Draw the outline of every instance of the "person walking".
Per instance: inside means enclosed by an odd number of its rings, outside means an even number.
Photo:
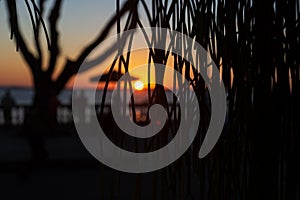
[[[11,95],[9,90],[7,90],[4,95],[1,101],[1,105],[3,110],[5,126],[9,127],[10,126],[12,125],[12,108],[16,105],[15,101]]]

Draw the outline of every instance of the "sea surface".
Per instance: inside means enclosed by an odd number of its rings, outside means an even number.
[[[0,90],[0,98],[1,100],[7,90],[8,91],[9,91],[12,97],[15,101],[17,105],[31,105],[32,103],[33,98],[34,94],[34,90],[32,88],[14,87],[1,87]],[[63,90],[59,96],[58,98],[61,103],[64,104],[69,104],[71,99],[72,91],[73,90]]]
[[[32,104],[33,97],[34,95],[34,91],[32,88],[18,87],[0,87],[0,102],[6,91],[9,91],[11,95],[15,101],[17,105],[27,106]],[[96,104],[98,101],[100,105],[103,93],[103,90],[97,90],[96,97],[96,98],[93,95],[93,91],[89,89],[85,89],[85,90],[76,91],[80,95],[84,97],[87,101],[88,104],[92,104],[94,97],[96,100]],[[72,96],[73,92],[73,90],[69,89],[65,89],[59,94],[58,98],[59,102],[63,105],[70,105],[71,103]],[[148,98],[147,92],[146,90],[142,92],[138,92],[134,93],[135,103],[141,103],[146,102]],[[110,91],[107,91],[105,103],[110,104],[111,97],[112,95],[112,91],[108,90]],[[171,92],[169,91],[168,91],[166,92],[168,101],[170,104],[173,100],[173,96]]]

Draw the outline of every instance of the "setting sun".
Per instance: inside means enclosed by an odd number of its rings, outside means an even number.
[[[141,81],[136,81],[134,84],[134,86],[135,90],[139,90],[139,91],[144,89],[144,83]]]

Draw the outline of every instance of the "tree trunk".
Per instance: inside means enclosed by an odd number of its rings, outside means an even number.
[[[25,118],[23,131],[27,138],[31,149],[32,160],[35,161],[43,160],[47,158],[48,154],[45,148],[44,141],[44,137],[53,135],[57,134],[58,130],[57,117],[57,106],[58,108],[57,94],[53,86],[53,82],[47,74],[42,72],[34,77],[34,87],[35,93],[32,106],[30,110],[26,114]]]
[[[57,93],[53,86],[53,82],[47,74],[42,72],[41,74],[34,76],[34,82],[35,86],[34,87],[35,93],[33,101],[32,107],[29,111],[26,116],[25,123],[24,122],[25,129],[29,135],[35,135],[54,134],[55,131],[57,131],[57,108],[59,103],[57,99]]]

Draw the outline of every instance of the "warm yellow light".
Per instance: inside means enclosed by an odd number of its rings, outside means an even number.
[[[139,90],[139,91],[144,89],[144,83],[141,81],[136,81],[134,84],[134,86],[135,90]]]

